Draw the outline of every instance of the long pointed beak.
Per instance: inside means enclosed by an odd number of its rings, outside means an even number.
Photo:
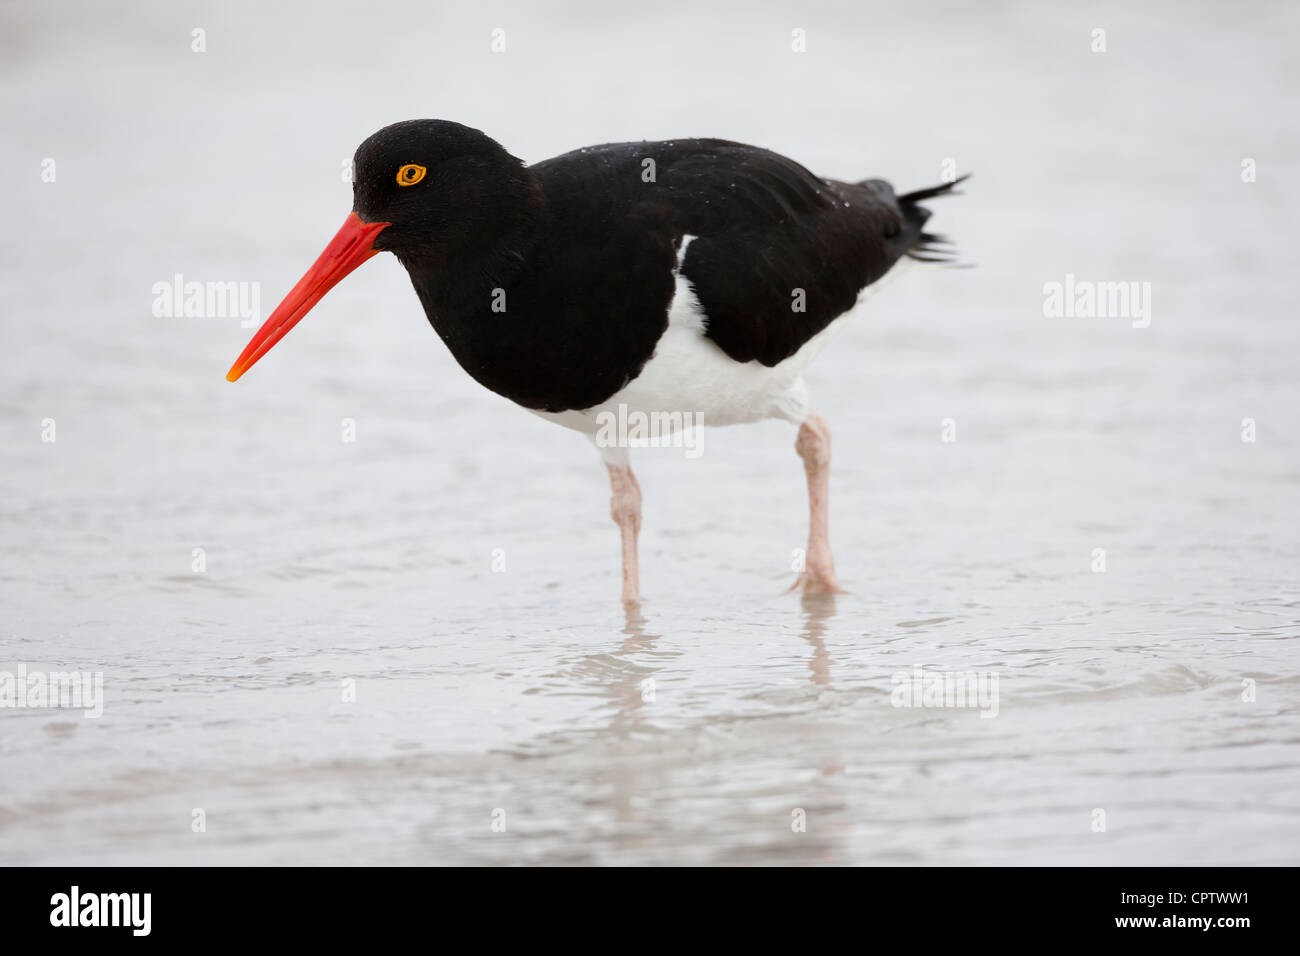
[[[227,380],[234,383],[296,325],[330,289],[360,265],[380,251],[372,247],[375,237],[392,223],[384,222],[365,223],[353,212],[312,266],[269,317],[245,348],[227,374]]]

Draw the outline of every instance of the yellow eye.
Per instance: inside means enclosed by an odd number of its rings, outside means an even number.
[[[397,172],[396,180],[399,186],[411,186],[420,182],[424,177],[427,171],[426,167],[416,164],[405,164]]]

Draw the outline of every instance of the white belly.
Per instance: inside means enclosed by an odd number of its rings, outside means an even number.
[[[591,408],[557,413],[535,412],[543,418],[588,434],[596,434],[603,413],[618,414],[620,410],[645,414],[665,413],[665,418],[712,426],[746,423],[768,418],[781,418],[800,424],[809,410],[802,374],[840,324],[842,317],[809,340],[797,353],[772,368],[755,361],[741,363],[730,358],[704,334],[703,318],[696,295],[680,276],[669,314],[669,323],[652,356],[636,378],[604,402]]]
[[[661,422],[683,421],[687,427],[733,425],[777,417],[800,425],[809,413],[808,396],[802,373],[849,318],[849,313],[840,316],[804,344],[798,352],[771,368],[756,361],[741,363],[730,358],[704,334],[706,319],[697,297],[687,281],[678,274],[667,326],[652,356],[636,378],[604,402],[591,408],[557,413],[534,411],[542,418],[595,437],[609,417],[634,413],[647,416],[658,415]],[[862,292],[850,313],[901,271],[901,263]],[[687,236],[678,255],[679,267],[692,237]]]

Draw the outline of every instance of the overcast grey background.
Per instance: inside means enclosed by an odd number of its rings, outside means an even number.
[[[0,710],[0,861],[8,863],[1296,863],[1300,853],[1297,721],[1300,547],[1296,241],[1296,5],[1290,4],[711,3],[25,4],[0,5],[0,167],[5,185],[0,407],[0,663],[103,672],[105,715]],[[832,537],[846,596],[827,606],[783,594],[807,520],[801,468],[781,423],[707,432],[701,459],[661,450],[635,457],[645,497],[642,616],[623,616],[605,474],[589,445],[476,386],[433,335],[398,263],[381,255],[344,282],[266,359],[234,386],[223,375],[252,333],[235,318],[156,318],[151,287],[179,273],[192,280],[261,282],[263,318],[319,252],[351,207],[342,172],[357,142],[388,122],[427,115],[478,126],[528,162],[594,142],[707,135],[763,144],[834,178],[886,177],[903,189],[937,183],[946,158],[975,175],[963,197],[934,202],[936,228],[953,236],[975,270],[912,270],[867,304],[808,375],[815,405],[833,424]],[[918,667],[998,673],[1000,715],[890,707],[891,675]],[[1152,322],[1043,317],[1043,285],[1065,278],[1152,283]],[[356,420],[357,442],[340,441],[341,419]],[[505,29],[506,53],[490,52],[492,29]],[[793,29],[807,30],[807,52],[791,51]]]

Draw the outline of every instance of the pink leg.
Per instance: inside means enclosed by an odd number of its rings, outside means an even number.
[[[795,584],[806,594],[827,593],[844,593],[837,583],[829,540],[829,469],[831,450],[829,424],[820,416],[811,412],[800,428],[795,445],[796,451],[802,459],[806,470],[810,509],[810,530],[804,570]]]
[[[641,491],[630,466],[619,467],[607,464],[611,485],[611,516],[620,529],[622,548],[622,600],[625,605],[635,605],[640,603],[637,540],[642,518],[641,509]]]

